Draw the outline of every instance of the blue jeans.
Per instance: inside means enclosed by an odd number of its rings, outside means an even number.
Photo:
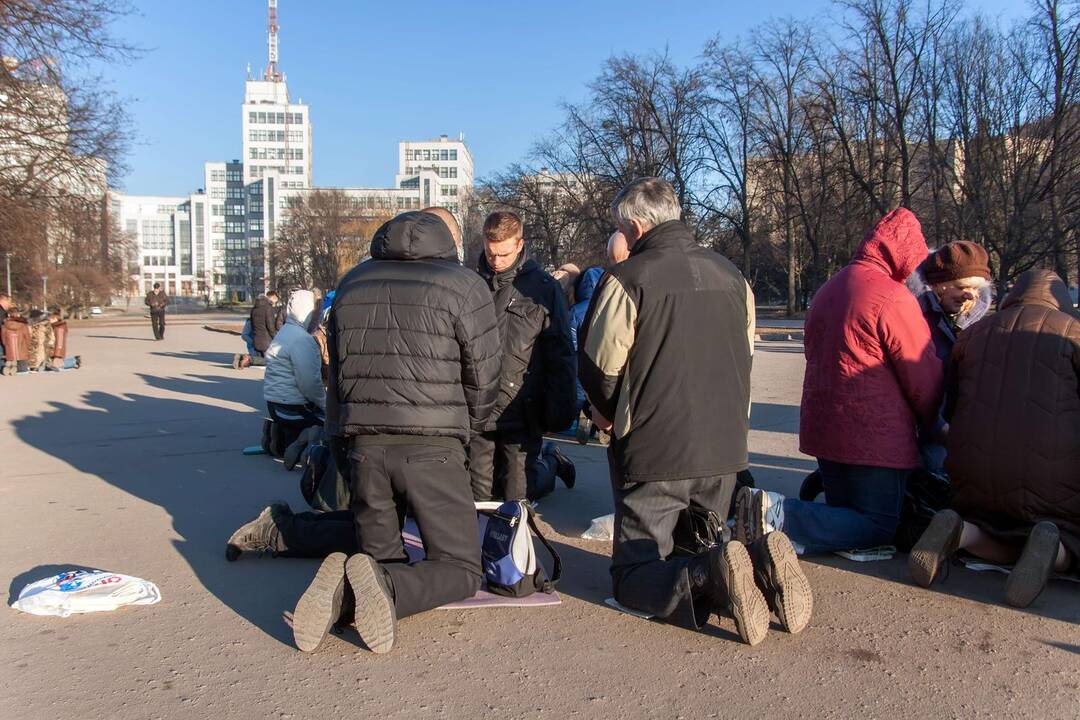
[[[899,522],[909,470],[845,464],[819,459],[818,463],[822,475],[826,503],[806,502],[795,499],[783,500],[784,522],[783,530],[791,540],[804,546],[807,553],[819,553],[892,544]]]

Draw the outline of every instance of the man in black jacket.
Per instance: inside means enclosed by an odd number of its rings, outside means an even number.
[[[483,428],[495,404],[499,367],[498,333],[490,294],[479,277],[459,265],[452,233],[444,221],[430,213],[409,212],[392,219],[377,231],[371,245],[371,259],[356,266],[339,283],[328,324],[329,366],[326,425],[339,466],[349,468],[353,515],[359,552],[349,557],[337,552],[327,557],[294,611],[294,638],[300,650],[314,651],[351,603],[358,632],[370,650],[381,653],[392,649],[397,619],[469,597],[480,587],[481,573],[479,539],[464,451],[471,434]],[[406,505],[412,509],[425,543],[427,560],[408,566],[401,538],[401,524]]]
[[[167,305],[169,301],[168,297],[162,289],[160,283],[156,282],[153,285],[152,290],[147,293],[144,303],[148,306],[152,323],[152,328],[155,340],[163,340],[165,325],[165,314]]]
[[[697,628],[705,624],[710,613],[726,609],[733,615],[740,637],[751,645],[763,640],[769,625],[769,601],[785,628],[797,633],[809,620],[813,599],[789,541],[780,533],[772,533],[749,552],[735,540],[695,557],[673,557],[673,532],[680,514],[694,504],[725,519],[738,472],[748,468],[747,439],[754,304],[751,289],[730,260],[697,244],[689,228],[680,221],[681,208],[671,184],[657,178],[641,178],[622,188],[612,205],[612,214],[630,249],[629,258],[609,269],[594,297],[579,336],[580,380],[591,404],[595,423],[613,436],[609,449],[615,508],[615,531],[611,572],[615,599],[626,606]]]
[[[278,310],[279,298],[277,291],[272,290],[263,295],[259,296],[256,300],[249,315],[249,319],[251,331],[251,345],[255,352],[249,354],[238,354],[234,356],[233,368],[243,368],[254,365],[259,366],[265,366],[265,353],[277,332],[281,327],[284,321]]]
[[[536,473],[553,466],[568,485],[573,485],[573,464],[559,453],[539,464],[543,432],[563,430],[571,424],[575,415],[576,367],[566,300],[559,284],[526,255],[522,222],[514,213],[497,211],[487,217],[483,229],[485,250],[477,268],[493,295],[501,345],[501,372],[497,403],[481,435],[474,436],[469,451],[469,465],[475,501],[525,499],[530,484],[536,487],[548,484],[535,477]]]

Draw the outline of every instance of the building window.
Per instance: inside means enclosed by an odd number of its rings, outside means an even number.
[[[448,161],[449,159],[449,151],[445,149],[440,151],[440,160],[444,161]]]
[[[221,182],[225,180],[225,171],[223,170],[213,169],[215,170],[211,170],[210,176],[211,182]]]
[[[449,178],[457,178],[458,176],[457,168],[456,167],[452,167],[448,169],[450,170]]]
[[[452,149],[450,150],[449,151],[449,160],[454,161],[458,160],[457,159],[457,151],[456,149]]]
[[[248,121],[251,125],[257,122],[257,113],[252,111],[248,113]]]
[[[267,114],[264,112],[258,112],[257,115],[257,124],[266,124],[267,120]]]

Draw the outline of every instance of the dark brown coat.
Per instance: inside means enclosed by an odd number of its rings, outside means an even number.
[[[1033,524],[1046,519],[1058,525],[1064,545],[1080,559],[1080,320],[1073,309],[1064,283],[1050,271],[1034,270],[1023,274],[1004,302],[1001,311],[976,323],[962,333],[950,356],[951,402],[945,413],[951,420],[946,466],[955,487],[954,507],[965,519],[1002,538],[1023,541]]]

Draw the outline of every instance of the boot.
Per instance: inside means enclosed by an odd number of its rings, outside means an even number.
[[[295,644],[303,652],[314,652],[322,643],[333,626],[339,622],[343,609],[347,602],[348,585],[345,570],[347,557],[344,553],[336,552],[331,554],[324,560],[311,583],[299,600],[293,614],[293,631]]]
[[[1051,574],[1058,553],[1060,542],[1060,534],[1056,525],[1047,521],[1041,521],[1033,527],[1020,557],[1006,581],[1005,594],[1005,601],[1013,607],[1024,608],[1031,604],[1043,590]]]
[[[396,611],[393,593],[389,587],[385,572],[373,558],[364,554],[356,554],[349,558],[345,565],[346,574],[354,599],[354,624],[361,638],[371,652],[381,654],[389,652],[393,646],[396,630]]]
[[[784,533],[775,530],[749,548],[754,567],[755,579],[770,608],[776,615],[782,627],[788,632],[794,634],[801,632],[809,623],[813,609],[813,597],[810,584],[803,572],[794,548]]]
[[[804,479],[800,487],[799,494],[799,500],[806,502],[813,502],[823,491],[823,480],[820,470],[815,470]]]
[[[580,411],[576,431],[576,438],[578,443],[582,445],[586,445],[591,437],[593,426],[591,419],[585,411]]]
[[[552,456],[556,463],[556,476],[562,480],[568,489],[574,488],[576,480],[576,469],[574,463],[564,455],[555,443],[551,442],[544,443],[543,454]]]
[[[243,525],[234,532],[227,541],[226,550],[226,559],[231,562],[237,560],[243,551],[256,552],[276,552],[279,548],[280,532],[278,528],[278,522],[292,513],[287,503],[280,501],[268,506],[254,519]]]
[[[958,550],[964,521],[954,510],[947,509],[938,512],[933,516],[927,528],[912,548],[908,558],[909,572],[914,582],[922,587],[927,588],[933,583],[941,569]]]
[[[745,546],[737,541],[731,541],[722,546],[714,546],[707,555],[710,592],[717,606],[728,608],[735,622],[738,634],[742,641],[752,646],[761,642],[767,634],[769,627],[769,609],[765,599],[755,582],[753,564]]]

